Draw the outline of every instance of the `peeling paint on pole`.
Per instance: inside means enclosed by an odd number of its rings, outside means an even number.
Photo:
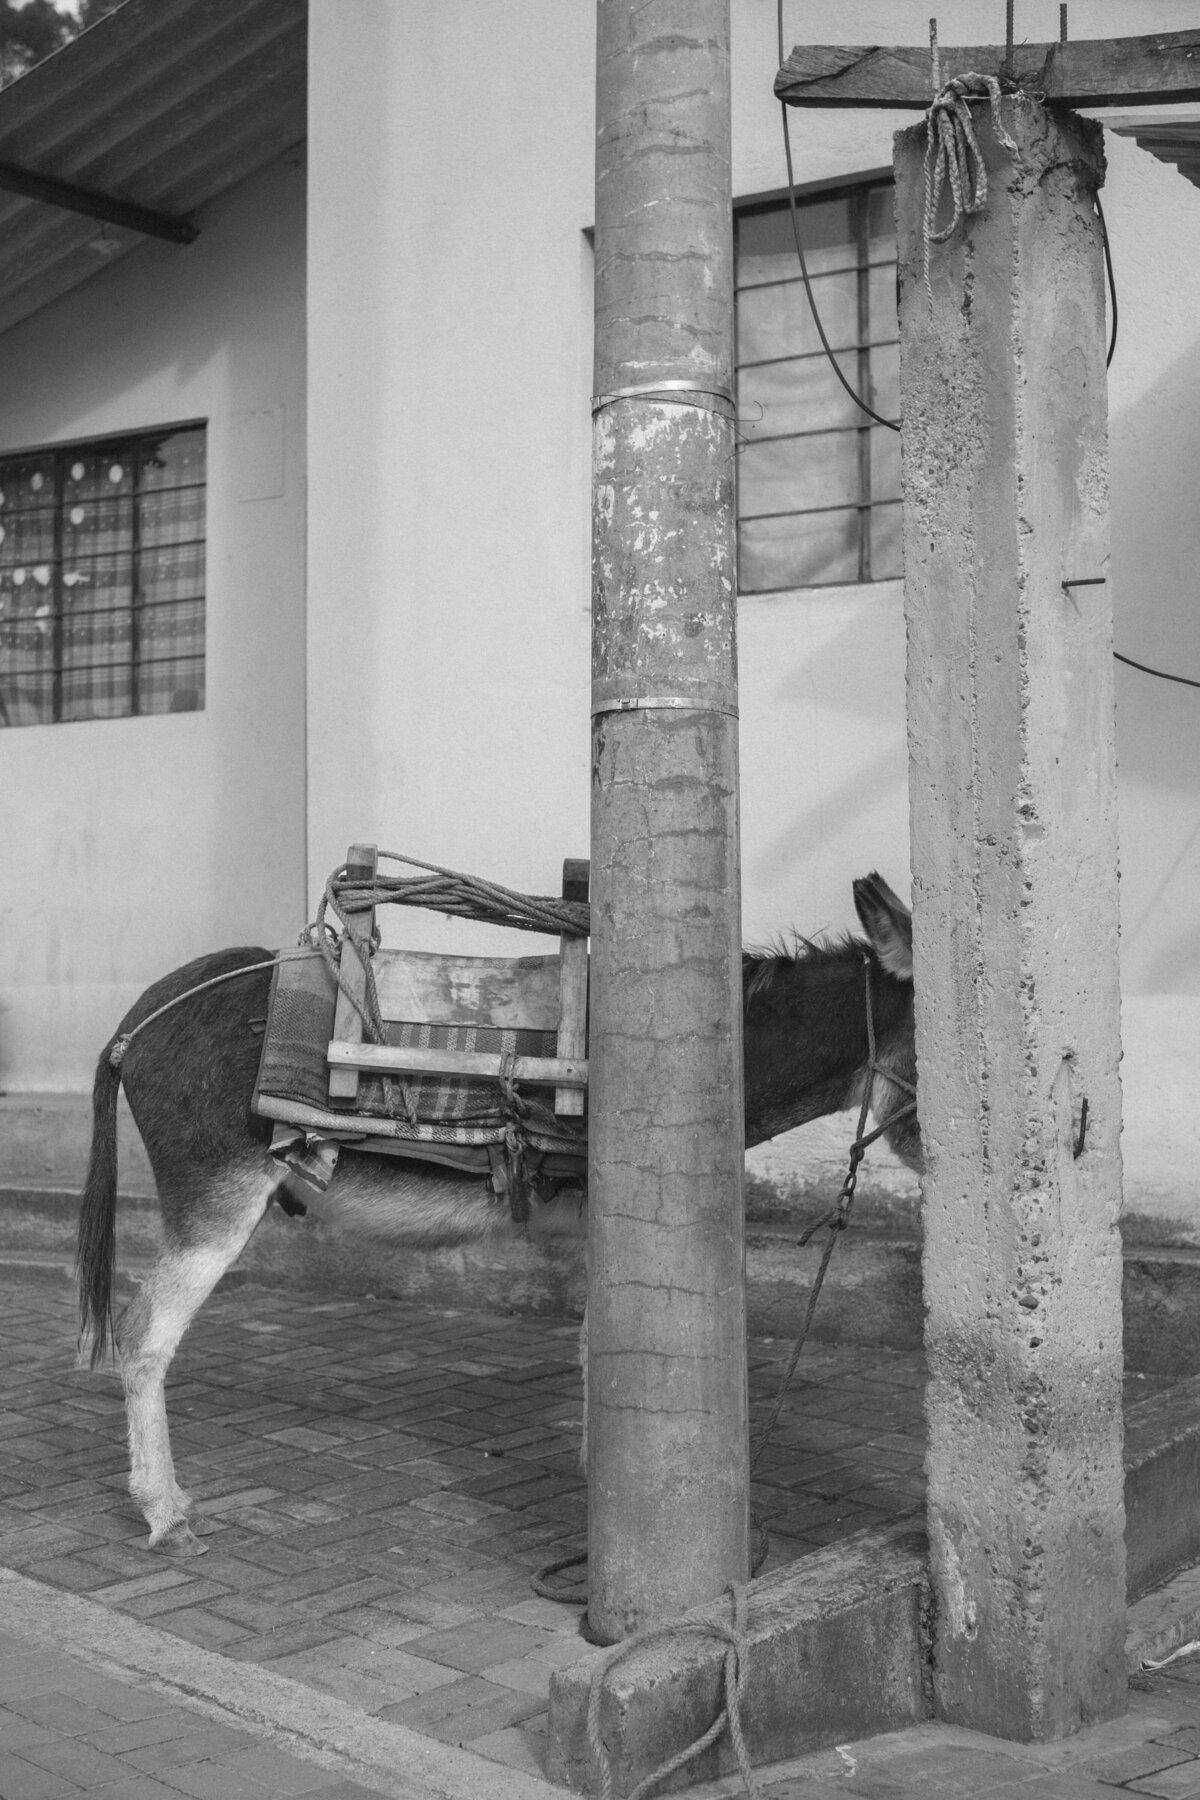
[[[1011,1739],[1050,1739],[1125,1708],[1117,862],[1110,587],[1063,585],[1107,576],[1107,418],[1102,250],[1093,196],[1104,176],[1100,127],[1017,95],[1001,106],[1018,158],[1000,147],[984,107],[974,114],[990,180],[986,208],[931,254],[932,302],[923,283],[924,127],[898,134],[896,160],[901,279],[902,405],[914,946],[925,1209],[929,1527],[936,1601],[935,1692],[941,1717]]]
[[[592,990],[589,1038],[589,1621],[597,1636],[610,1642],[716,1595],[748,1574],[748,1460],[743,1267],[740,931],[737,773],[728,0],[599,0],[593,551]]]

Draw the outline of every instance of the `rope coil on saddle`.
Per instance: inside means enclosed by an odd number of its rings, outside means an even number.
[[[996,138],[1017,163],[1021,156],[1017,145],[1005,128],[1000,114],[1001,87],[998,78],[973,72],[953,78],[938,92],[927,113],[927,137],[924,163],[925,199],[923,227],[924,243],[924,283],[932,306],[930,267],[932,244],[947,242],[965,216],[982,211],[989,193],[987,171],[970,112],[969,99],[988,99]],[[949,223],[937,230],[937,213],[948,184],[954,206]]]

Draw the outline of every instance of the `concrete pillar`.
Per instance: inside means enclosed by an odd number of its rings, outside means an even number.
[[[1101,243],[1093,196],[1104,175],[1100,127],[1017,96],[1002,103],[1017,159],[996,142],[986,104],[973,109],[991,183],[985,208],[931,254],[932,304],[923,281],[923,125],[897,135],[910,777],[920,1114],[925,1150],[929,1522],[936,1600],[935,1685],[940,1716],[1005,1738],[1047,1740],[1125,1708],[1121,1378],[1120,1131],[1117,870],[1110,587],[1089,583],[1108,575],[1105,323]],[[1086,1099],[1086,1141],[1075,1156]]]
[[[589,1625],[608,1643],[712,1597],[748,1574],[748,1437],[743,1270],[740,919],[738,854],[732,380],[732,276],[728,0],[599,0],[598,21],[594,499],[592,821],[592,985],[589,1042]]]

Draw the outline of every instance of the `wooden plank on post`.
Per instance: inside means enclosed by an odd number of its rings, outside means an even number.
[[[939,84],[969,72],[1007,76],[1024,90],[1056,103],[1076,107],[1159,104],[1200,100],[1200,28],[1138,37],[1015,45],[1007,68],[1005,46],[939,47]],[[860,106],[926,110],[931,103],[931,56],[929,46],[798,45],[781,67],[775,81],[776,98],[795,106]]]
[[[498,1079],[504,1059],[495,1052],[463,1051],[432,1046],[416,1047],[332,1041],[328,1046],[327,1059],[332,1070],[350,1070],[374,1073],[443,1074],[472,1079]],[[511,1060],[511,1073],[514,1080],[544,1085],[556,1084],[579,1091],[587,1085],[587,1061],[516,1055]]]
[[[369,912],[347,915],[341,953],[341,972],[349,995],[339,986],[334,1021],[334,1038],[345,1043],[361,1043],[363,1035],[362,1006],[367,988],[366,970],[370,959],[370,945],[375,926],[375,912],[373,907]],[[347,853],[346,872],[349,879],[367,884],[375,880],[378,863],[377,845],[372,844],[353,844]],[[352,1067],[331,1068],[329,1080],[329,1099],[332,1106],[353,1107],[358,1095],[359,1071]]]
[[[588,959],[588,938],[564,935],[560,942],[560,991],[557,1051],[559,1058],[575,1061],[585,1057],[587,1049]],[[587,859],[566,859],[563,864],[562,895],[564,900],[587,902],[589,898],[590,864]],[[559,1116],[581,1116],[585,1109],[585,1095],[577,1088],[564,1087],[556,1090],[554,1108]]]

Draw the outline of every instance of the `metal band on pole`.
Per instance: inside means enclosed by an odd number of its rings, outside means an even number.
[[[712,411],[729,418],[734,417],[735,405],[731,392],[688,380],[676,379],[629,386],[593,396],[591,406],[593,416],[606,407],[620,400],[638,398],[660,398],[694,406],[702,410]]]
[[[715,704],[695,696],[658,696],[618,698],[593,707],[591,717],[595,719],[609,713],[626,713],[639,710],[684,710],[723,714],[736,719],[739,715],[737,708]]]

